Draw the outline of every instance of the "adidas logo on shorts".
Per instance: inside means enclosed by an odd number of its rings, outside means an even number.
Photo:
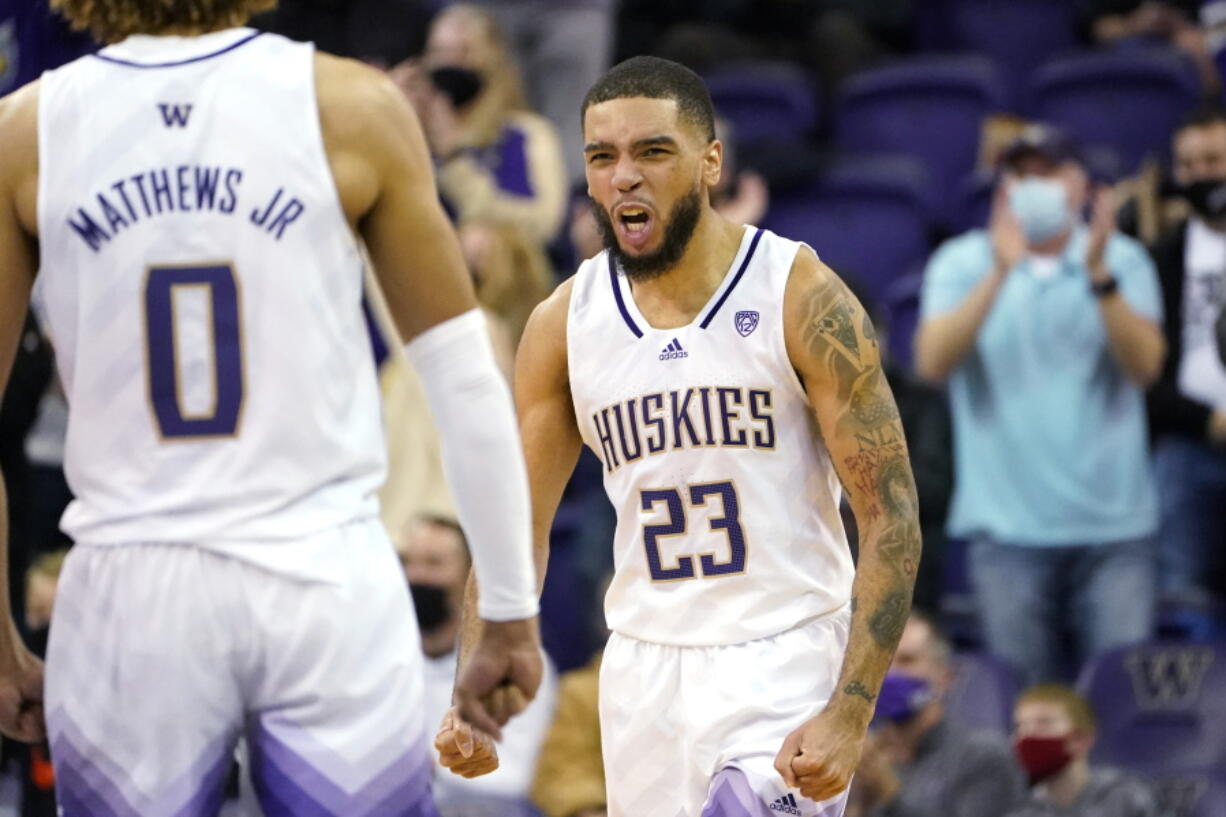
[[[776,800],[768,806],[771,810],[792,815],[795,817],[800,817],[801,813],[797,806],[795,798],[793,794],[789,793],[788,794]]]
[[[688,357],[688,352],[683,350],[678,340],[675,337],[662,351],[659,356],[659,360],[667,360]]]

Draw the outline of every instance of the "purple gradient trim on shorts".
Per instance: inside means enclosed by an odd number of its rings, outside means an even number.
[[[266,728],[256,727],[249,731],[253,783],[266,817],[438,817],[430,792],[432,768],[424,745],[415,744],[396,758],[356,791],[347,792],[308,762]],[[338,760],[338,766],[348,766],[344,760]]]
[[[706,805],[701,813],[701,817],[774,817],[761,801],[742,771],[733,766],[719,771],[712,780]]]
[[[224,797],[224,786],[233,758],[228,748],[210,751],[152,799],[140,798],[139,805],[132,802],[139,795],[135,785],[102,752],[85,740],[61,712],[48,720],[52,725],[51,747],[57,786],[57,794],[63,817],[213,817],[218,814]]]

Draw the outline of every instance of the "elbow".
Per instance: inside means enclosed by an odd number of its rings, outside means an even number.
[[[1132,375],[1132,379],[1140,389],[1147,390],[1156,384],[1161,377],[1163,369],[1164,354],[1157,354],[1140,366],[1136,367]]]
[[[1134,383],[1143,390],[1147,390],[1155,384],[1161,378],[1167,353],[1165,339],[1159,334],[1152,342],[1148,351],[1144,358],[1131,368],[1130,376]]]
[[[928,385],[936,387],[941,386],[948,377],[950,372],[948,368],[941,365],[936,361],[928,357],[916,354],[914,369],[919,379]]]

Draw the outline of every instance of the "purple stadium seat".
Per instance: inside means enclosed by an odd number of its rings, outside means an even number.
[[[818,121],[817,90],[808,74],[792,62],[734,62],[704,77],[718,113],[733,123],[738,142],[749,143],[766,139],[781,141],[801,141],[809,137],[815,129]]]
[[[1159,813],[1165,817],[1221,817],[1226,814],[1226,772],[1220,768],[1150,774],[1140,773],[1153,790]]]
[[[953,215],[950,222],[950,228],[956,234],[975,229],[987,227],[990,214],[992,197],[996,182],[996,173],[977,169],[966,177],[958,185],[956,203],[953,208]]]
[[[1196,768],[1222,768],[1226,761],[1226,643],[1203,645],[1153,643],[1114,650],[1089,663],[1083,670],[1077,686],[1090,702],[1099,720],[1098,740],[1092,757],[1095,762],[1156,772]]]
[[[838,271],[849,273],[862,281],[875,300],[881,301],[890,283],[926,257],[929,249],[927,208],[927,178],[921,166],[904,157],[875,157],[843,161],[808,183],[775,193],[763,225],[783,236],[808,243],[824,261]]]
[[[851,76],[839,91],[836,118],[836,140],[841,148],[851,152],[908,154],[921,162],[929,172],[940,212],[947,218],[952,215],[958,183],[970,173],[976,162],[983,118],[1004,108],[1004,95],[995,65],[987,58],[980,56],[911,58]]]
[[[1011,103],[1018,105],[1027,80],[1034,70],[1049,57],[1074,48],[1077,44],[1077,7],[1069,0],[936,0],[943,8],[943,22],[949,28],[950,45],[955,49],[982,53],[992,58],[999,68]]]
[[[1197,101],[1199,92],[1197,79],[1190,63],[1176,52],[1165,49],[1132,49],[1085,53],[1053,59],[1040,68],[1033,77],[1029,89],[1030,107],[1034,118],[1063,126],[1086,147],[1109,146],[1119,153],[1123,173],[1131,173],[1147,155],[1165,156],[1169,151],[1170,134],[1184,115]]]
[[[1015,698],[1020,691],[1020,684],[1004,664],[985,654],[957,653],[952,660],[954,679],[945,699],[946,709],[952,719],[966,726],[992,731],[1004,737],[1012,732],[1012,709]]]
[[[888,331],[887,339],[889,356],[897,364],[908,370],[912,369],[914,336],[918,327],[920,294],[923,277],[923,264],[918,264],[912,270],[893,282],[887,287],[883,303],[885,320]]]

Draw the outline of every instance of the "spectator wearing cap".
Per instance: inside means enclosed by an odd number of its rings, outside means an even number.
[[[1089,755],[1095,740],[1096,720],[1089,703],[1073,689],[1059,684],[1045,684],[1024,691],[1015,705],[1014,720],[1015,725],[1014,746],[1018,759],[1031,784],[1031,798],[1016,810],[1007,812],[1008,817],[1157,817],[1158,812],[1151,791],[1138,780],[1116,769],[1090,766]]]
[[[1161,511],[1159,543],[1160,590],[1194,630],[1212,622],[1207,614],[1224,600],[1213,595],[1226,579],[1226,561],[1221,547],[1226,538],[1226,367],[1218,353],[1214,325],[1226,306],[1226,107],[1209,107],[1193,112],[1173,134],[1174,179],[1192,208],[1192,215],[1161,236],[1151,249],[1164,293],[1165,331],[1169,354],[1161,377],[1149,395],[1150,424],[1155,440],[1155,463]]]
[[[967,728],[947,717],[942,701],[951,681],[950,645],[929,617],[913,611],[905,627],[877,703],[876,716],[853,782],[847,812],[850,817],[995,817],[1024,800],[1025,783],[1003,737]]]
[[[1081,217],[1091,189],[1087,173],[1068,137],[1051,126],[1028,126],[1004,152],[988,230],[974,230],[949,240],[932,256],[925,274],[915,358],[918,374],[933,382],[947,381],[954,428],[955,486],[947,532],[970,542],[970,571],[987,645],[1030,684],[1065,677],[1063,626],[1072,626],[1077,661],[1150,636],[1155,602],[1153,541],[1159,511],[1149,466],[1144,391],[1160,374],[1165,353],[1161,298],[1154,266],[1143,246],[1116,231],[1110,191],[1096,192],[1089,225]]]

